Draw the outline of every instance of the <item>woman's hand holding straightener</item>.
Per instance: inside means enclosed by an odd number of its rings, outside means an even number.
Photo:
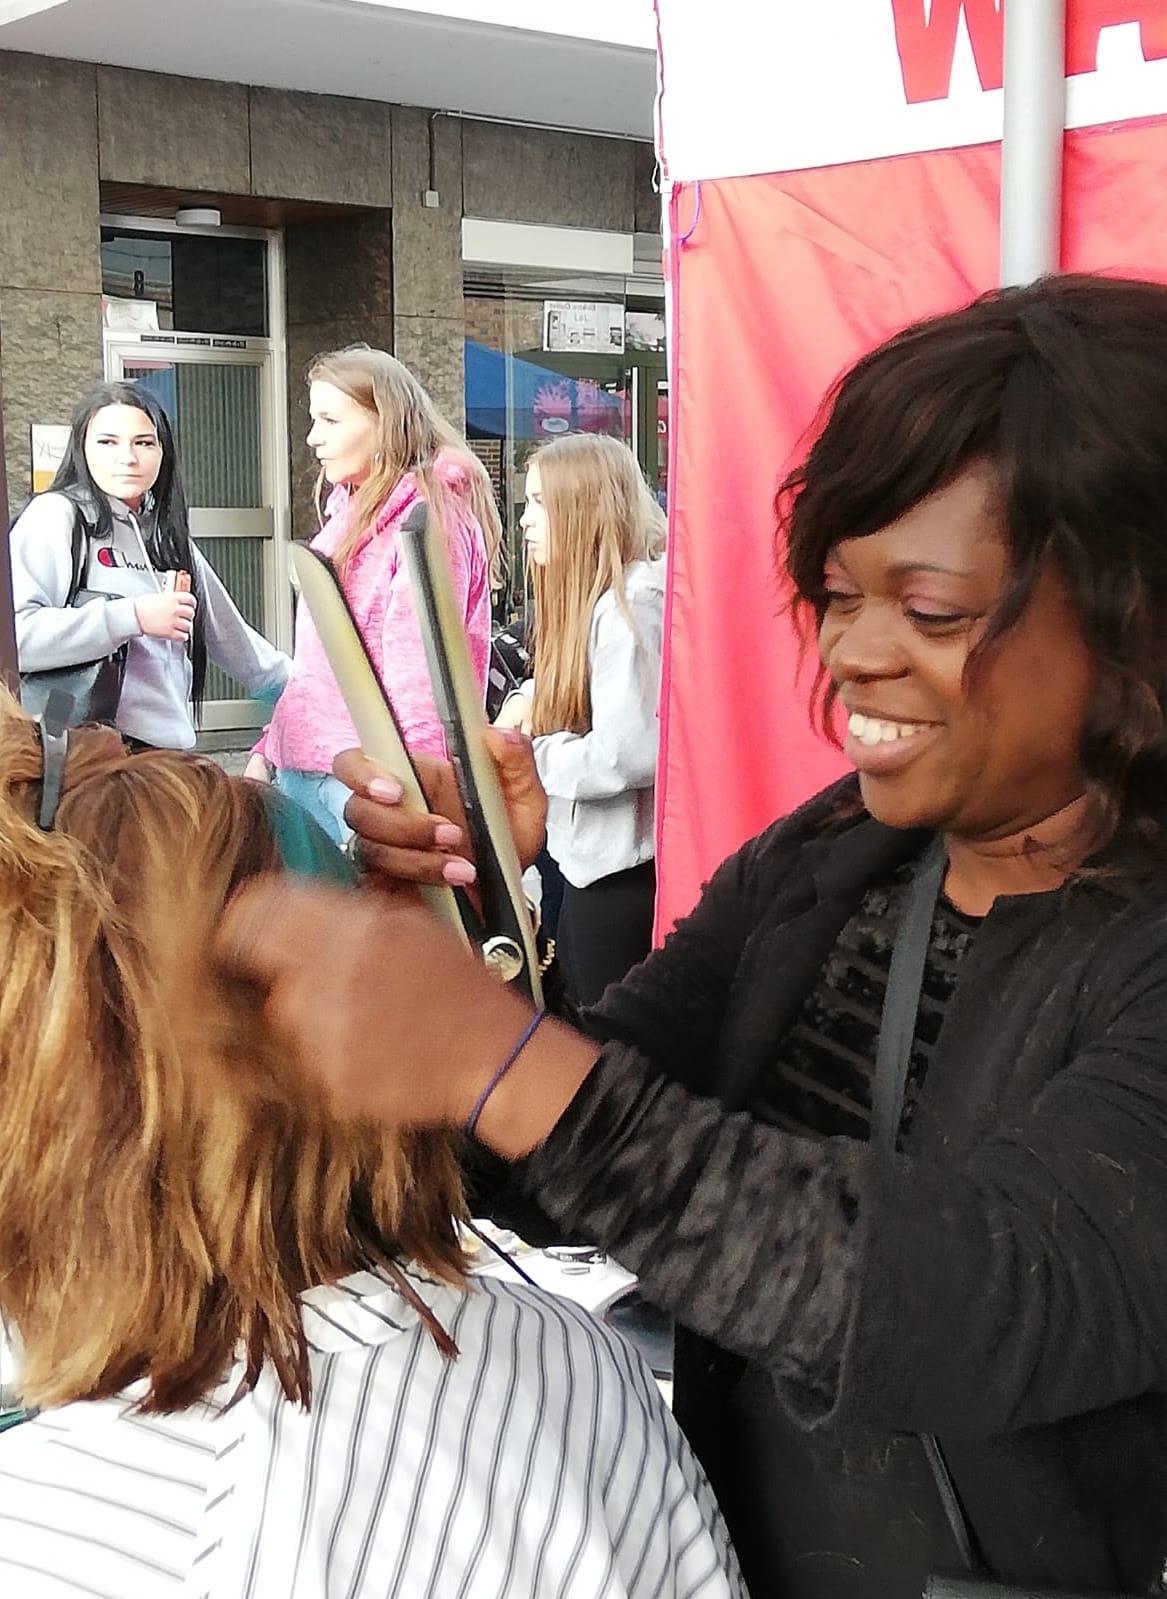
[[[344,811],[347,821],[359,838],[361,867],[389,882],[466,887],[475,881],[473,851],[453,769],[449,762],[415,754],[414,763],[431,812],[420,815],[403,808],[401,785],[358,750],[343,751],[334,762],[334,775],[354,792]],[[486,744],[494,760],[519,861],[524,869],[533,862],[544,842],[547,800],[537,773],[529,740],[515,729],[492,728],[485,731]]]

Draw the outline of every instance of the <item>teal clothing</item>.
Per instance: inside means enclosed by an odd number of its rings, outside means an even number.
[[[268,786],[263,790],[269,819],[284,868],[295,874],[348,887],[356,886],[357,875],[355,866],[304,807],[275,787]]]

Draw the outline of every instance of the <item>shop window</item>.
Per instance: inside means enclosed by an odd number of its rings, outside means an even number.
[[[634,449],[644,473],[664,504],[667,466],[667,394],[663,317],[660,302],[627,300],[624,279],[508,275],[495,270],[493,274],[467,272],[465,284],[465,399],[467,436],[492,475],[503,516],[508,558],[507,611],[514,614],[523,603],[522,547],[520,530],[527,460],[540,443],[566,432],[602,432],[624,439]]]
[[[101,231],[102,293],[108,299],[152,302],[156,306],[158,329],[265,338],[270,332],[266,272],[266,241],[226,236],[163,233],[104,226]]]

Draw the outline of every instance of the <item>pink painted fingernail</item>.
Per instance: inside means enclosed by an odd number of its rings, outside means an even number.
[[[461,842],[462,838],[461,830],[453,824],[447,823],[440,823],[435,826],[434,835],[436,844],[440,847],[447,848],[454,848]]]
[[[443,879],[452,886],[467,886],[476,880],[476,870],[470,862],[460,858],[449,860],[444,866],[442,873]]]
[[[399,782],[390,778],[377,777],[370,780],[368,787],[368,793],[371,798],[389,804],[399,803],[403,796],[403,791]]]

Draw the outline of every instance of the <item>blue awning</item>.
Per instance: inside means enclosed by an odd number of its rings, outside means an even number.
[[[479,437],[551,438],[560,433],[586,431],[624,436],[624,406],[622,397],[608,393],[591,380],[571,379],[533,362],[514,357],[472,340],[465,340],[465,397],[467,434]],[[508,384],[511,407],[508,427]]]

